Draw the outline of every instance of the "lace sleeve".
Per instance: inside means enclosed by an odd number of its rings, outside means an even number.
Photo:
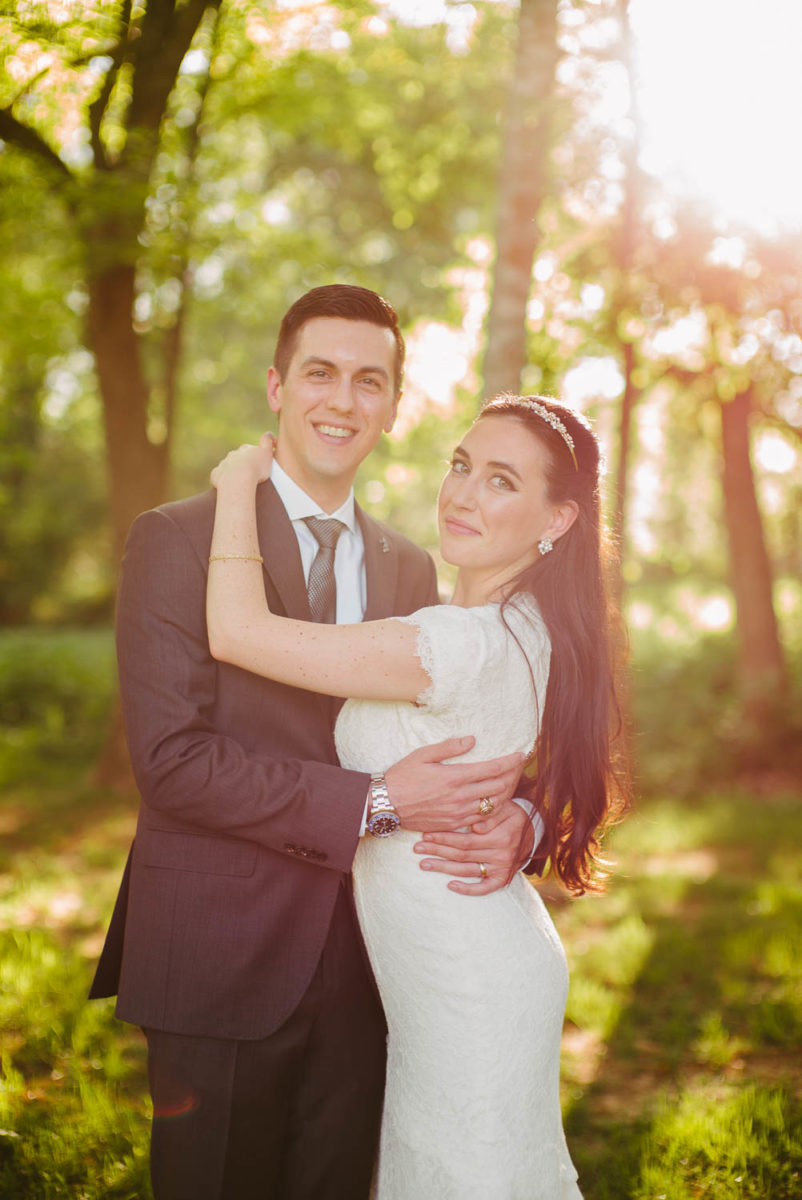
[[[496,606],[472,609],[446,604],[427,608],[400,619],[415,626],[417,631],[417,655],[430,680],[429,686],[417,696],[416,705],[433,713],[451,710],[464,698],[465,689],[479,689],[483,677],[489,671],[493,673],[504,669],[503,663],[507,653],[507,637]]]

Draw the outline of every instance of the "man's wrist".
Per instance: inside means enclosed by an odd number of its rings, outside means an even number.
[[[375,837],[386,837],[396,832],[400,825],[400,817],[391,801],[385,776],[379,773],[371,775],[366,825],[366,831]]]

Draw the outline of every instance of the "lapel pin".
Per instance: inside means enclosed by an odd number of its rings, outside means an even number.
[[[390,548],[386,539],[383,535],[380,539],[382,553],[386,554],[390,553]]]

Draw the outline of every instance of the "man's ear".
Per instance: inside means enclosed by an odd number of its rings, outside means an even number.
[[[403,393],[399,392],[395,399],[390,413],[383,426],[383,431],[388,434],[392,429],[396,420],[398,411],[398,407]]]
[[[554,541],[564,535],[572,526],[577,518],[579,510],[578,505],[574,500],[568,500],[561,504],[556,506],[552,510],[552,516],[546,534]]]
[[[281,388],[281,380],[277,370],[273,365],[268,369],[267,380],[267,396],[269,407],[273,412],[280,413],[282,405]]]

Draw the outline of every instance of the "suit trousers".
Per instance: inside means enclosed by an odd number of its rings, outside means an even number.
[[[151,1174],[155,1200],[367,1200],[377,1146],[385,1073],[386,1025],[357,927],[351,897],[344,883],[338,894],[327,939],[312,982],[295,1011],[277,1031],[262,1040],[237,1041],[201,1038],[146,1029],[150,1089],[154,1108],[151,1145]]]

